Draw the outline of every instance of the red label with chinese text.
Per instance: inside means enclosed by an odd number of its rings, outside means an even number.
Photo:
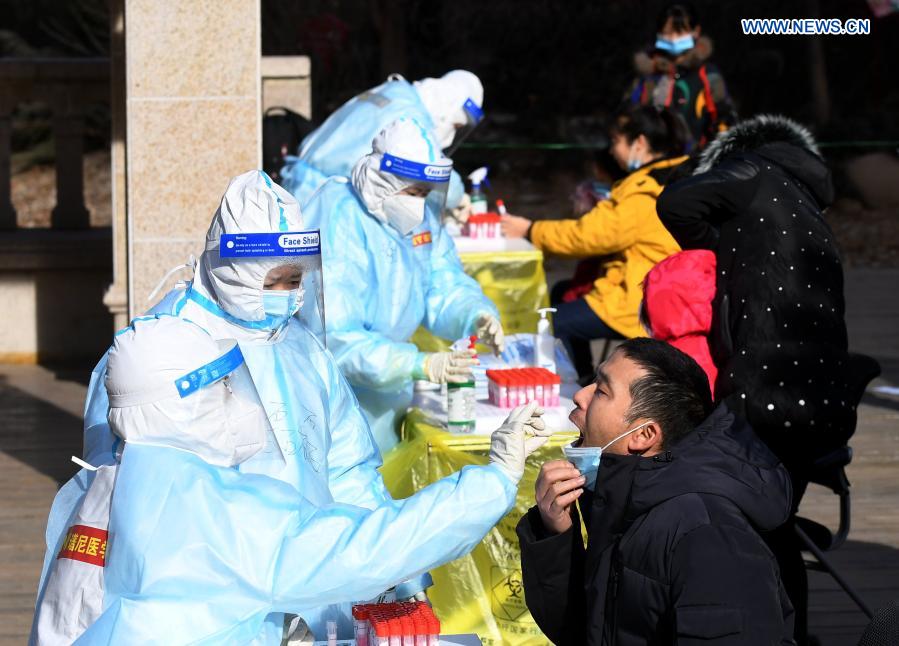
[[[413,247],[417,247],[423,245],[432,243],[432,236],[430,231],[426,231],[416,235],[412,237],[412,241]]]
[[[101,567],[105,567],[105,559],[108,531],[93,527],[81,525],[73,525],[68,531],[61,550],[57,558],[60,559],[65,558],[80,561]]]

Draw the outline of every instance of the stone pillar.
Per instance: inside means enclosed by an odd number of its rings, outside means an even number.
[[[51,214],[52,227],[56,229],[77,229],[90,227],[90,218],[84,202],[83,159],[83,140],[84,134],[83,117],[79,109],[71,107],[60,107],[54,115],[54,134],[56,177],[56,205]]]
[[[11,113],[12,107],[6,97],[0,96],[0,230],[7,229],[13,229],[17,228],[16,212],[11,200]]]
[[[125,21],[125,0],[110,0],[110,97],[111,131],[111,201],[113,256],[113,281],[104,295],[103,301],[113,316],[114,330],[120,330],[129,323],[128,292],[128,253],[126,155],[126,110]]]
[[[260,0],[124,0],[126,81],[125,106],[126,120],[125,167],[128,255],[128,309],[131,317],[147,310],[149,293],[168,269],[187,260],[190,253],[199,255],[203,248],[204,234],[231,177],[261,165],[260,70]]]

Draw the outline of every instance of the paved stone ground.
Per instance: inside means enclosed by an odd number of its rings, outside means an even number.
[[[32,366],[0,366],[0,531],[0,646],[24,643],[30,627],[36,586],[44,551],[43,536],[47,513],[58,486],[77,470],[68,457],[81,451],[81,410],[90,369],[51,370]],[[853,443],[856,457],[848,472],[853,485],[853,528],[848,543],[833,556],[833,561],[874,609],[899,596],[899,410],[899,398],[869,391],[860,410],[860,424]],[[899,270],[853,270],[847,277],[848,322],[854,350],[875,356],[883,365],[884,375],[872,385],[899,386],[899,301],[896,297]],[[828,576],[811,573],[811,628],[825,646],[854,646],[867,620]],[[837,518],[836,497],[826,491],[811,489],[803,503],[802,514],[834,525]]]

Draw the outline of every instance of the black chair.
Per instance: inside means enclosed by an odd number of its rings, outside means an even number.
[[[828,527],[806,518],[797,517],[794,529],[805,550],[814,555],[815,561],[806,560],[806,569],[824,572],[832,576],[868,618],[872,618],[873,614],[869,607],[833,566],[824,553],[835,550],[844,543],[849,533],[851,524],[850,485],[844,469],[852,461],[852,449],[847,445],[813,462],[809,475],[809,482],[828,488],[839,497],[840,512],[839,527],[834,533]],[[862,395],[869,382],[880,374],[880,366],[875,360],[867,356],[854,354],[850,358],[849,367],[851,382],[856,388],[856,401],[860,401]]]
[[[857,646],[896,646],[899,642],[899,601],[893,601],[890,605],[879,610],[866,628]]]

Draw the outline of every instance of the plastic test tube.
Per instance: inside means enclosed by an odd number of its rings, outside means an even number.
[[[429,633],[428,638],[428,646],[439,646],[440,622],[433,614],[429,619],[429,625],[428,629]]]
[[[369,624],[366,610],[360,606],[354,606],[352,612],[354,623],[354,629],[356,646],[368,646]]]
[[[545,406],[544,386],[545,376],[539,369],[533,371],[533,375],[535,392],[535,398],[540,406]]]
[[[403,646],[402,641],[402,626],[400,620],[396,618],[392,618],[388,620],[389,646]]]
[[[372,627],[374,635],[371,641],[372,644],[378,646],[389,646],[389,625],[384,621],[379,619],[372,622]]]

